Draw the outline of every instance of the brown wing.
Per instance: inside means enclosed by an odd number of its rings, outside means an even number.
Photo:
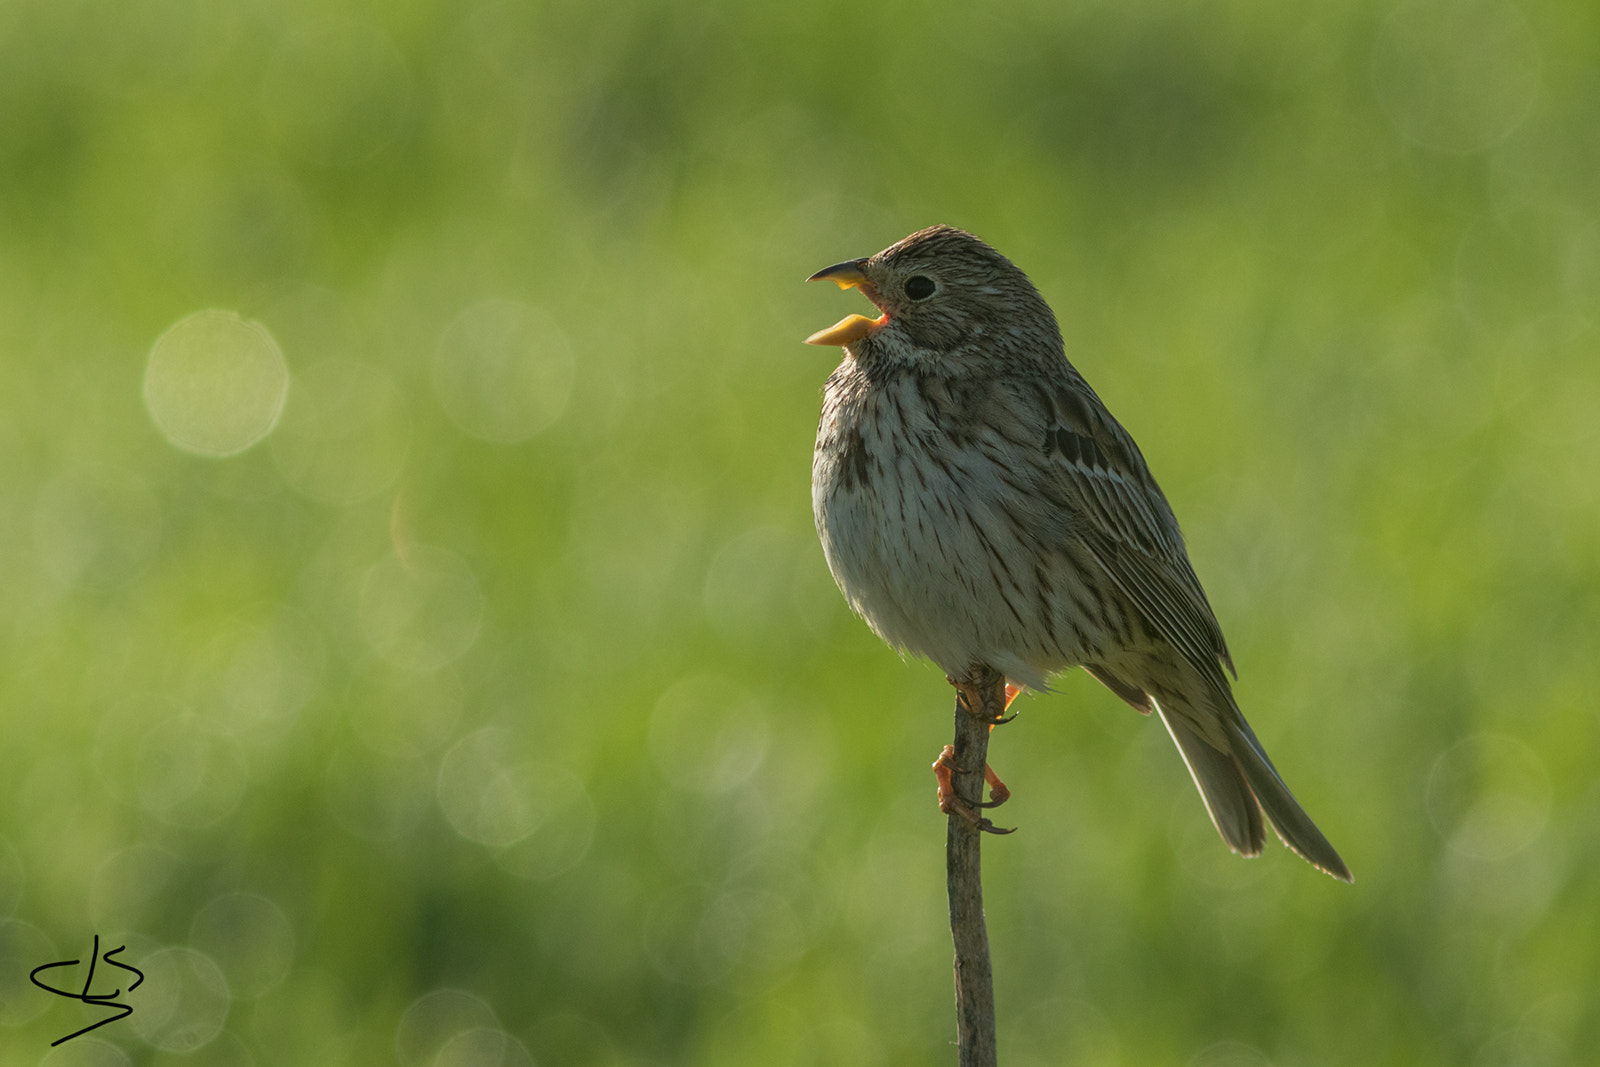
[[[1175,518],[1130,435],[1112,418],[1086,383],[1074,376],[1043,395],[1048,412],[1044,444],[1060,480],[1056,493],[1081,514],[1080,525],[1070,528],[1117,586],[1132,599],[1152,627],[1211,684],[1216,700],[1159,702],[1161,714],[1186,761],[1219,831],[1232,848],[1248,856],[1259,852],[1264,840],[1263,809],[1285,843],[1319,868],[1348,883],[1350,870],[1286,787],[1233,700],[1222,666],[1233,669],[1221,630],[1189,562]],[[1150,701],[1137,699],[1139,680],[1102,676],[1099,664],[1088,668],[1128,703],[1147,711]]]
[[[1221,629],[1189,562],[1177,521],[1131,436],[1111,416],[1087,384],[1075,376],[1044,393],[1049,413],[1045,421],[1044,446],[1084,518],[1076,533],[1115,584],[1135,603],[1148,623],[1205,675],[1228,689],[1218,664],[1234,670]]]

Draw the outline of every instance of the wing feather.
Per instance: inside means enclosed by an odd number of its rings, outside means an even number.
[[[1205,675],[1227,687],[1218,664],[1233,669],[1222,631],[1188,560],[1178,523],[1131,436],[1110,416],[1086,382],[1075,377],[1044,393],[1045,446],[1053,462],[1053,473],[1085,520],[1077,534],[1112,581],[1133,601],[1149,624]]]

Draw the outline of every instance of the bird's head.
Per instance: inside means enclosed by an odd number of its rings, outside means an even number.
[[[854,314],[806,339],[809,344],[842,346],[856,360],[954,365],[969,361],[1026,358],[1060,352],[1060,335],[1052,312],[1024,273],[996,250],[969,233],[942,224],[919,231],[871,257],[841,262],[815,273],[809,280],[832,280],[842,288],[858,288],[882,312],[876,320]]]

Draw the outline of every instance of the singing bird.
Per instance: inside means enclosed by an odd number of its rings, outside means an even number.
[[[1141,713],[1157,712],[1176,744],[1223,840],[1238,854],[1257,856],[1265,845],[1264,815],[1288,847],[1336,879],[1352,881],[1348,867],[1289,791],[1238,707],[1228,678],[1233,666],[1222,632],[1187,556],[1176,518],[1134,441],[1066,357],[1055,315],[1025,274],[991,246],[959,229],[936,225],[913,234],[875,255],[834,264],[811,276],[860,290],[881,312],[877,319],[855,314],[808,338],[808,343],[843,347],[843,360],[827,382],[813,463],[813,515],[829,568],[850,606],[893,648],[928,658],[966,693],[980,676],[999,671],[1011,686],[1042,689],[1053,674],[1079,666]]]

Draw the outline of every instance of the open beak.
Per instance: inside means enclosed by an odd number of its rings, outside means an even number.
[[[806,339],[806,344],[844,346],[859,340],[888,321],[886,313],[876,320],[857,314],[848,316],[830,328],[815,333]],[[813,274],[807,281],[832,280],[842,289],[859,287],[868,281],[862,269],[865,259],[856,259],[835,264]]]
[[[842,290],[858,286],[867,279],[862,270],[865,260],[858,259],[838,263],[820,270],[808,278],[807,282],[826,279],[833,280]]]

